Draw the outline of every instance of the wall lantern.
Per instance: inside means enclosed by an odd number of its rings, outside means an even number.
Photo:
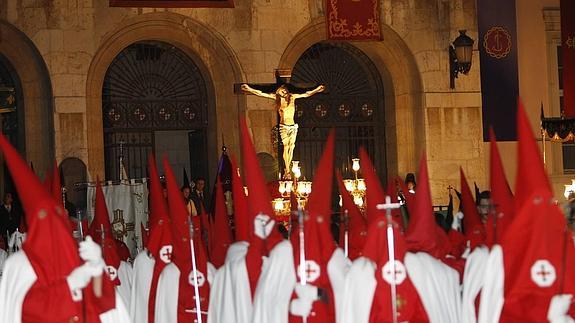
[[[459,30],[460,35],[454,40],[452,45],[449,46],[450,72],[450,88],[453,89],[455,88],[455,78],[457,78],[459,73],[467,75],[470,70],[472,63],[472,53],[474,41],[473,39],[466,35],[466,30]]]

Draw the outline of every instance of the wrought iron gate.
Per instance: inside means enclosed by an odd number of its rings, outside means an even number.
[[[340,169],[344,175],[351,176],[351,158],[357,156],[359,146],[365,147],[373,161],[379,175],[384,181],[386,172],[384,96],[382,83],[376,68],[369,58],[357,48],[345,43],[334,43],[322,42],[314,45],[304,52],[295,65],[291,81],[297,83],[326,84],[326,92],[304,99],[296,100],[296,121],[299,125],[299,131],[293,159],[302,161],[304,175],[310,178],[321,155],[324,143],[331,128],[336,129],[336,152],[335,167]]]
[[[207,108],[208,104],[206,82],[194,61],[180,49],[166,43],[153,41],[136,42],[124,49],[114,60],[107,71],[103,88],[103,113],[106,172],[107,179],[119,179],[119,160],[120,146],[123,146],[124,164],[130,177],[134,178],[147,176],[146,168],[148,155],[154,150],[154,131],[165,130],[188,130],[205,134],[208,124]]]

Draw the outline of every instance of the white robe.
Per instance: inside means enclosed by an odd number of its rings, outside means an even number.
[[[333,253],[327,265],[327,271],[329,280],[331,285],[335,300],[334,299],[335,304],[336,318],[338,314],[337,311],[342,311],[345,296],[346,280],[346,276],[352,264],[350,260],[346,257],[344,251],[340,248],[336,248]]]
[[[463,286],[461,310],[461,323],[477,323],[477,315],[475,305],[475,299],[483,287],[485,276],[485,269],[489,253],[488,249],[484,246],[481,246],[474,249],[467,258],[463,278]]]
[[[500,245],[494,245],[491,250],[485,268],[485,274],[483,288],[481,294],[478,321],[480,323],[487,323],[498,322],[500,317],[504,302],[504,266],[502,249]]]
[[[179,292],[179,279],[181,273],[179,269],[174,263],[169,263],[162,271],[159,277],[156,294],[155,313],[155,318],[154,322],[163,323],[173,323],[177,322],[177,311]],[[215,267],[210,263],[208,261],[207,268],[207,283],[212,284],[216,271]],[[201,312],[207,311],[208,310],[202,307]]]
[[[456,323],[460,322],[461,301],[459,281],[459,274],[453,269],[426,253],[422,252],[416,253],[407,253],[404,260],[408,274],[422,301],[424,308],[431,323]]]
[[[208,319],[208,323],[250,323],[252,318],[252,299],[249,278],[246,263],[246,257],[249,247],[249,243],[243,241],[232,244],[227,251],[225,263],[217,272],[210,291],[210,301]]]
[[[377,284],[375,276],[376,264],[366,257],[359,257],[354,261],[345,278],[345,284],[343,298],[341,305],[341,310],[336,310],[337,315],[336,320],[337,323],[368,323],[370,318],[371,308]]]
[[[130,316],[133,323],[148,322],[148,308],[149,296],[155,262],[154,258],[150,257],[145,249],[139,253],[134,261],[131,287]]]
[[[131,265],[127,262],[121,260],[118,270],[118,278],[120,282],[120,286],[116,286],[116,290],[122,299],[124,304],[125,304],[127,309],[131,308],[130,307],[131,291],[132,279],[133,271]]]
[[[296,282],[296,276],[294,263],[292,246],[289,241],[285,240],[276,245],[270,253],[269,258],[264,261],[262,270],[254,296],[253,317],[252,323],[287,323],[289,315],[289,306],[291,298]]]
[[[28,291],[33,285],[37,278],[33,268],[26,255],[22,250],[13,254],[5,263],[3,279],[0,283],[0,322],[5,323],[20,323],[22,319],[22,308],[25,297]],[[116,308],[100,315],[100,320],[104,323],[126,323],[130,322],[128,313],[120,297],[116,294]]]
[[[1,249],[0,250],[0,281],[2,277],[2,275],[4,262],[5,262],[8,256],[7,252],[5,250]]]

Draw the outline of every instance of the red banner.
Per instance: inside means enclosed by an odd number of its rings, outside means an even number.
[[[561,28],[563,77],[563,98],[564,100],[563,111],[566,117],[575,117],[575,0],[560,0],[561,16]]]
[[[227,7],[231,8],[234,7],[233,0],[109,0],[110,7],[141,7],[164,8],[223,8]]]
[[[327,14],[326,12],[328,38],[332,40],[380,40],[381,36],[379,24],[379,0],[326,0]]]

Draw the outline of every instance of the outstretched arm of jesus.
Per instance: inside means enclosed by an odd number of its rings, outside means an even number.
[[[275,94],[266,93],[256,89],[254,89],[247,84],[242,84],[241,86],[241,90],[258,96],[267,98],[271,99],[275,99],[276,98]]]
[[[310,91],[308,91],[302,94],[293,94],[293,96],[295,99],[302,98],[306,98],[312,96],[325,90],[325,86],[323,85],[319,85],[318,87]]]

